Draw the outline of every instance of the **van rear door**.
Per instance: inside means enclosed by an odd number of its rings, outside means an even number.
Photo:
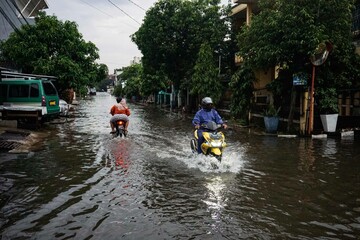
[[[58,93],[55,87],[52,83],[51,81],[42,81],[43,88],[44,92],[44,94],[42,98],[42,105],[47,107],[47,114],[58,114],[60,111],[59,102],[59,98]]]

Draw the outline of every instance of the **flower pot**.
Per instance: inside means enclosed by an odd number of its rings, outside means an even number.
[[[276,133],[278,128],[279,118],[280,117],[270,117],[264,116],[264,121],[266,132],[271,133]]]
[[[337,121],[338,117],[338,114],[322,114],[324,115],[320,115],[320,116],[324,131],[327,132],[335,132],[336,130]]]

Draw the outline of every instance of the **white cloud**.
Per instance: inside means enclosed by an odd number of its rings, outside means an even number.
[[[157,0],[47,0],[49,8],[46,11],[48,15],[53,15],[57,16],[59,20],[63,21],[67,20],[77,22],[79,32],[83,35],[84,40],[93,42],[99,50],[100,59],[98,62],[107,65],[111,74],[117,68],[128,66],[135,57],[141,57],[141,53],[138,49],[135,43],[131,41],[130,36],[137,31],[145,15],[145,11],[142,9],[148,10]],[[229,0],[222,0],[223,4]],[[112,3],[116,5],[115,7]]]
[[[141,23],[145,15],[145,11],[138,7],[136,4],[145,9],[147,9],[154,4],[155,0],[142,1],[138,0],[127,1],[121,0],[111,0],[116,6],[112,5],[109,1],[103,0],[102,1],[96,0],[47,0],[49,8],[46,11],[48,15],[53,15],[57,16],[59,20],[63,21],[67,20],[77,22],[79,32],[83,35],[84,40],[93,42],[99,50],[100,60],[97,62],[106,64],[111,74],[115,68],[120,68],[129,65],[131,60],[135,57],[141,57],[141,54],[136,45],[130,40],[130,35],[136,32],[140,26],[137,22]]]

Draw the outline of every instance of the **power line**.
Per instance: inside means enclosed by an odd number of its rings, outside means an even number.
[[[146,12],[146,10],[131,0],[127,0],[139,8]]]
[[[115,18],[115,17],[105,12],[98,8],[93,5],[92,5],[89,3],[85,1],[81,0],[80,1],[89,6],[102,13],[106,15],[107,16],[112,17],[110,18]],[[130,27],[135,28],[136,28],[136,27],[127,23],[123,22],[122,23]]]
[[[79,0],[82,2],[93,8],[106,15],[113,18],[114,17],[109,14],[94,6],[82,0]]]
[[[109,0],[108,1],[122,12],[130,18],[140,25],[142,24],[140,23],[135,19],[127,13],[112,2]]]

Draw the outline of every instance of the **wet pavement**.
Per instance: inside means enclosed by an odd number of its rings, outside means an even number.
[[[0,129],[0,151],[4,151],[7,152],[12,150],[16,148],[21,146],[29,135],[30,135],[30,133],[22,131],[5,129],[1,130],[1,127]]]
[[[340,139],[282,138],[262,134],[250,128],[225,130],[228,147],[224,152],[223,161],[215,170],[210,163],[213,159],[191,153],[189,142],[192,136],[191,117],[165,112],[155,108],[129,104],[132,113],[130,117],[129,134],[128,138],[111,138],[108,111],[116,99],[106,94],[99,94],[88,100],[81,101],[74,114],[74,121],[61,124],[47,125],[43,130],[33,132],[43,139],[32,143],[39,146],[34,150],[17,154],[0,153],[0,232],[3,239],[247,239],[358,239],[360,232],[360,141],[352,137]]]

